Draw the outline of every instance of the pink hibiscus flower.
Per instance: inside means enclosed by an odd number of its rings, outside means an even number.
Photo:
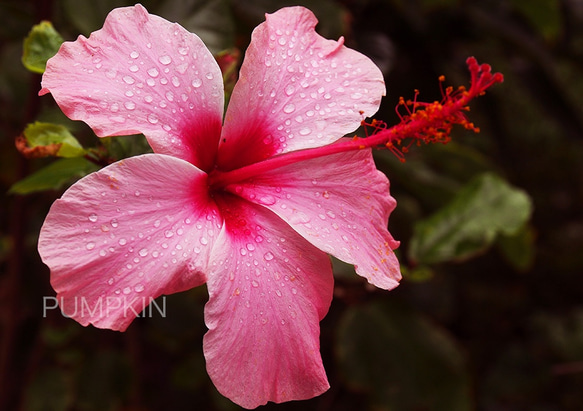
[[[41,94],[51,93],[67,117],[88,123],[99,137],[143,133],[155,152],[119,161],[78,181],[53,204],[40,233],[39,253],[51,270],[51,282],[63,311],[81,324],[124,331],[151,298],[207,284],[210,299],[205,307],[205,321],[209,329],[203,341],[209,375],[221,393],[243,407],[252,408],[265,403],[311,398],[329,389],[319,350],[319,321],[325,316],[332,298],[333,278],[329,254],[355,266],[356,272],[378,288],[392,289],[401,278],[394,250],[398,244],[387,231],[388,217],[395,206],[386,177],[375,168],[370,149],[335,150],[333,142],[357,128],[364,117],[376,113],[385,90],[381,72],[368,58],[336,41],[326,40],[315,32],[316,19],[310,11],[300,7],[286,8],[268,16],[255,30],[223,121],[224,98],[221,70],[198,36],[137,6],[112,10],[100,31],[65,44],[49,62],[43,78]]]

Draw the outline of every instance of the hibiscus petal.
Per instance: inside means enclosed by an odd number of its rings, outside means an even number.
[[[283,8],[266,17],[266,21],[255,29],[226,113],[223,137],[219,150],[219,164],[221,168],[228,170],[259,161],[276,154],[304,148],[321,146],[332,142],[358,128],[362,119],[375,113],[385,92],[385,88],[382,74],[372,61],[360,53],[345,47],[342,38],[338,41],[327,40],[316,33],[314,28],[318,22],[310,10],[300,7]]]
[[[38,247],[41,257],[51,270],[51,282],[63,312],[85,326],[90,323],[98,327],[123,331],[151,300],[161,295],[186,290],[204,283],[210,249],[221,226],[215,204],[209,200],[206,187],[206,174],[185,161],[165,155],[147,154],[117,162],[78,181],[53,204],[41,230]]]
[[[388,289],[396,287],[401,277],[399,264],[393,251],[399,244],[387,231],[388,217],[397,204],[389,193],[389,182],[385,175],[376,169],[370,149],[337,154],[299,162],[272,170],[244,183],[230,185],[227,189],[248,200],[265,206],[280,216],[305,238],[320,249],[348,263],[355,265],[356,272],[377,287]]]
[[[41,95],[50,92],[68,118],[87,122],[99,136],[121,135],[144,133],[155,152],[175,156],[191,162],[206,172],[213,163],[220,134],[224,100],[222,76],[216,61],[200,39],[180,26],[148,13],[140,4],[134,7],[118,8],[109,13],[102,29],[91,34],[88,39],[80,35],[76,41],[64,43],[58,53],[49,61],[43,77]]]
[[[319,321],[326,314],[332,298],[333,280],[329,257],[311,245],[274,214],[267,210],[231,196],[220,206],[225,218],[225,227],[217,241],[212,256],[213,261],[207,282],[210,298],[205,308],[205,320],[209,330],[204,339],[204,350],[209,374],[218,390],[233,401],[246,408],[254,408],[269,401],[278,402],[310,398],[320,394],[329,388],[319,351]]]

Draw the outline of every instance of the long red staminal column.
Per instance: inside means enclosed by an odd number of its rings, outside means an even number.
[[[239,182],[273,169],[301,161],[343,152],[368,148],[387,148],[403,160],[403,153],[407,151],[408,146],[402,146],[405,140],[410,141],[409,145],[416,142],[434,143],[438,142],[443,143],[450,141],[450,134],[454,125],[460,125],[467,129],[479,132],[478,128],[466,118],[465,113],[469,111],[469,104],[471,100],[483,94],[490,86],[503,81],[503,75],[499,73],[492,73],[489,64],[479,64],[475,58],[471,57],[466,60],[471,76],[470,89],[461,86],[456,89],[449,87],[443,91],[443,100],[431,103],[412,101],[405,101],[401,98],[397,107],[397,112],[404,107],[406,114],[399,114],[402,122],[387,129],[384,122],[374,120],[370,123],[362,122],[366,130],[373,129],[372,135],[367,137],[345,138],[326,146],[296,151],[284,154],[228,172],[213,171],[209,176],[210,187],[218,188]],[[443,76],[439,80],[443,82]]]

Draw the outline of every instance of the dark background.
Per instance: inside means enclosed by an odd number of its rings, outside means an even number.
[[[312,400],[263,407],[282,410],[583,410],[583,51],[583,2],[576,0],[317,0],[298,2],[312,9],[320,19],[319,32],[330,39],[345,35],[347,45],[369,55],[385,73],[388,92],[377,118],[392,124],[399,122],[394,110],[400,96],[411,99],[416,88],[425,102],[440,98],[438,78],[443,73],[449,85],[467,84],[466,58],[472,55],[503,73],[506,78],[472,106],[471,118],[483,131],[477,135],[457,130],[453,145],[413,147],[404,165],[388,152],[377,152],[377,166],[388,175],[398,206],[390,220],[390,230],[401,243],[401,259],[406,275],[401,285],[391,293],[371,288],[338,263],[335,296],[330,312],[322,323],[322,353],[332,389]],[[234,410],[239,408],[216,392],[205,371],[202,353],[203,306],[207,298],[205,287],[166,297],[166,317],[138,318],[125,334],[83,327],[52,310],[43,318],[43,296],[53,296],[47,268],[41,263],[36,248],[37,234],[51,204],[63,189],[23,195],[5,194],[13,184],[48,163],[50,159],[25,160],[14,148],[14,140],[28,123],[40,118],[58,118],[50,98],[37,98],[41,76],[29,73],[20,62],[22,42],[33,25],[49,19],[67,41],[100,28],[108,11],[129,2],[108,0],[0,1],[0,348],[0,410]],[[471,256],[422,266],[414,264],[408,251],[416,223],[443,207],[472,177],[483,171],[493,172],[530,195],[534,207],[530,222],[510,246],[502,236]],[[203,38],[214,53],[234,47],[244,51],[252,29],[263,20],[263,14],[292,3],[282,1],[156,0],[142,2],[151,12],[180,23]],[[77,136],[85,145],[97,144],[87,129],[77,125]]]

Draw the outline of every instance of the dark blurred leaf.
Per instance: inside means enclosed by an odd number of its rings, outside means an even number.
[[[40,191],[59,189],[67,183],[84,176],[91,172],[96,171],[99,167],[82,157],[62,159],[56,161],[32,174],[20,181],[16,183],[10,188],[9,193],[18,194],[27,194]]]
[[[452,202],[427,219],[416,224],[414,228],[414,234],[408,251],[412,261],[428,264],[454,260],[458,261],[475,255],[490,246],[498,234],[512,235],[525,224],[531,213],[532,206],[530,198],[524,191],[514,188],[498,176],[486,173],[473,180],[456,195]]]
[[[36,73],[44,73],[47,60],[56,54],[64,40],[61,36],[48,21],[44,21],[39,24],[34,26],[27,37],[24,41],[23,48],[22,62],[27,69]]]
[[[160,7],[152,11],[170,21],[176,21],[191,32],[199,36],[212,53],[216,54],[234,45],[234,26],[229,7],[226,1],[222,0],[165,0]]]
[[[511,0],[511,2],[515,8],[519,10],[522,15],[527,18],[534,28],[538,30],[545,39],[550,40],[554,39],[559,35],[561,28],[561,2],[557,0]]]
[[[132,381],[131,374],[127,358],[117,351],[98,351],[85,360],[80,374],[77,380],[78,384],[77,389],[77,410],[98,411],[118,410],[123,403]]]
[[[471,409],[469,380],[464,364],[464,359],[456,344],[446,332],[432,324],[419,315],[400,307],[394,307],[379,303],[373,303],[348,309],[339,326],[337,348],[341,370],[346,380],[354,389],[367,392],[375,410],[428,410],[459,411]]]
[[[63,0],[62,5],[70,20],[80,32],[86,35],[101,28],[108,13],[118,7],[135,5],[135,2],[124,0],[101,0],[97,1],[89,0]]]
[[[535,234],[532,227],[526,223],[525,225],[512,235],[500,235],[497,239],[496,244],[498,248],[509,262],[519,271],[525,271],[531,267],[534,261],[535,253],[535,249],[534,245],[535,239]]]
[[[23,410],[28,411],[64,411],[70,409],[70,400],[71,396],[66,381],[66,376],[63,370],[55,368],[48,368],[40,371],[35,377],[32,382],[28,387],[25,394]]]

